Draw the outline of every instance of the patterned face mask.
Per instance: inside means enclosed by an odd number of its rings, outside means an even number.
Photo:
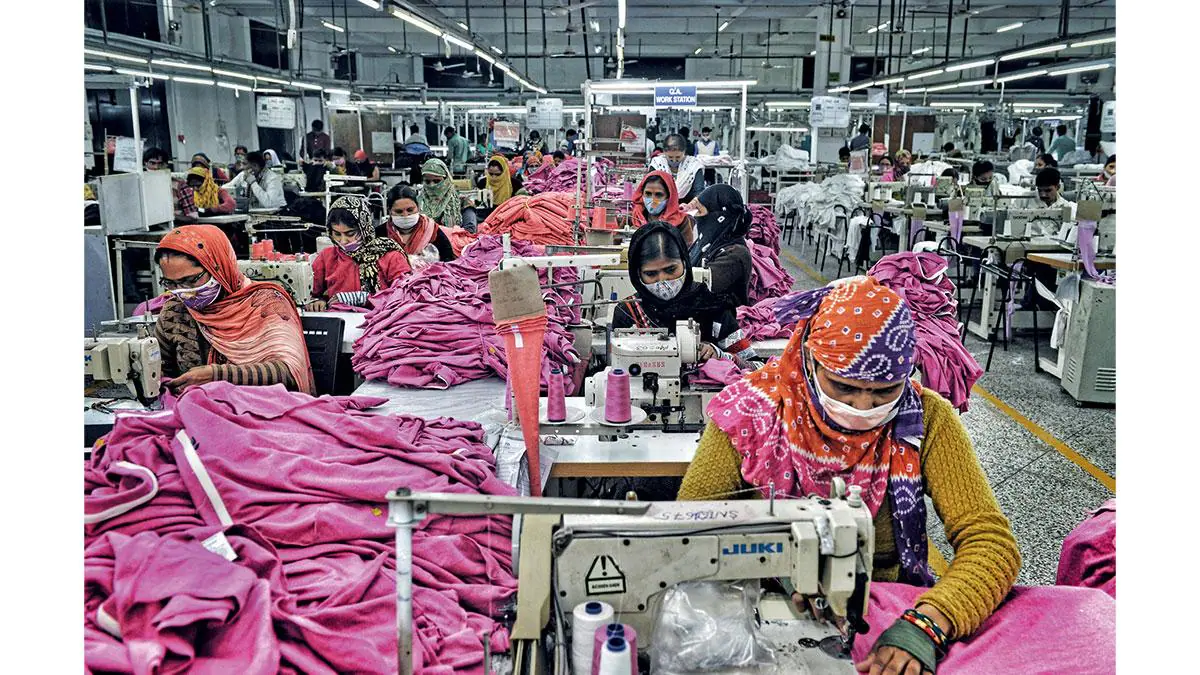
[[[643,197],[643,202],[648,213],[652,215],[659,215],[665,210],[666,206],[665,200],[654,199],[649,197]]]
[[[169,291],[182,301],[184,305],[191,309],[201,309],[211,304],[220,295],[221,287],[215,278],[211,278],[203,285],[189,289],[177,289]]]
[[[668,301],[676,297],[682,289],[684,282],[684,276],[677,279],[660,281],[646,286],[651,293],[661,300]]]

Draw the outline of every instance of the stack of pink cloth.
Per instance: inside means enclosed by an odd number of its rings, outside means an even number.
[[[750,277],[748,296],[751,303],[757,303],[763,300],[784,295],[791,291],[794,279],[783,267],[780,262],[777,251],[747,239],[746,244],[751,254],[752,266]]]
[[[574,157],[568,157],[557,166],[550,169],[543,168],[533,175],[526,177],[523,184],[526,191],[532,195],[550,192],[574,193],[578,184],[577,174],[582,175],[587,169],[579,169],[580,160]],[[603,190],[606,185],[606,169],[614,165],[612,161],[604,158],[598,158],[592,163],[593,179],[593,191]],[[544,166],[550,163],[544,162]]]
[[[85,464],[85,662],[87,673],[237,673],[243,675],[366,673],[395,673],[397,666],[394,530],[387,525],[386,493],[399,487],[445,493],[511,495],[514,491],[496,478],[493,456],[477,423],[365,413],[384,399],[357,397],[313,397],[273,387],[240,387],[219,381],[187,392],[167,412],[123,414]],[[516,591],[511,555],[511,521],[508,517],[429,516],[413,532],[414,646],[418,674],[482,673],[485,635],[494,652],[507,649],[509,636],[495,621]]]
[[[503,254],[501,237],[484,235],[455,261],[434,263],[372,297],[373,308],[365,317],[362,336],[355,342],[352,359],[354,370],[367,379],[385,379],[393,385],[427,388],[443,388],[493,375],[506,378],[507,368],[503,339],[495,333],[487,278],[490,271],[496,268]],[[569,373],[580,360],[573,346],[574,337],[565,327],[579,322],[581,297],[577,288],[567,286],[543,292],[549,319],[544,339],[543,384],[552,367],[562,367]],[[543,248],[521,241],[512,241],[513,256],[542,256]],[[578,280],[578,272],[569,268],[554,269],[554,280],[559,283]],[[543,286],[549,283],[546,269],[538,272]]]
[[[494,209],[478,227],[479,236],[510,234],[513,239],[544,245],[554,244],[569,245],[574,244],[575,199],[572,194],[553,192],[530,196],[520,195],[511,197]],[[586,212],[580,219],[582,225],[587,224]]]
[[[779,297],[770,297],[750,306],[737,307],[737,317],[739,326],[748,340],[755,341],[783,338],[790,338],[795,327],[795,323],[787,324],[781,324],[776,316],[775,307]]]
[[[749,204],[749,210],[752,216],[752,223],[747,238],[755,243],[770,248],[778,255],[781,245],[781,230],[777,223],[776,217],[770,206],[757,204]]]
[[[1115,542],[1116,520],[1116,499],[1110,499],[1103,504],[1065,538],[1062,547],[1056,581],[1057,585],[1097,588],[1116,598],[1116,549]]]
[[[954,284],[946,274],[947,262],[938,254],[927,252],[918,253],[902,252],[882,257],[869,272],[879,283],[890,288],[906,299],[913,314],[917,341],[917,359],[922,375],[922,383],[947,398],[955,407],[964,412],[968,410],[971,389],[984,371],[961,343],[957,318],[957,302]]]

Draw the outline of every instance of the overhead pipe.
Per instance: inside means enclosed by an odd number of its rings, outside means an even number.
[[[971,0],[967,0],[966,6],[967,14],[964,21],[962,45],[960,54],[960,58],[965,58],[967,42],[970,14]]]

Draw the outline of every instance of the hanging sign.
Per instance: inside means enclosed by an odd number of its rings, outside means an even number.
[[[635,127],[624,122],[621,127],[620,136],[621,151],[631,153],[644,153],[646,150],[646,129],[643,127]]]
[[[283,129],[295,129],[296,122],[295,100],[289,97],[259,96],[256,101],[257,119],[257,125],[264,128]]]
[[[655,107],[688,107],[697,105],[697,87],[693,86],[655,86]]]
[[[493,143],[495,147],[500,147],[512,149],[518,148],[520,144],[520,124],[513,122],[505,122],[497,120],[493,125]]]
[[[1116,100],[1104,102],[1102,110],[1100,128],[1101,133],[1111,133],[1115,134],[1116,130],[1115,113],[1115,108]]]
[[[849,99],[829,96],[817,96],[812,98],[809,120],[812,127],[846,127],[850,121]]]
[[[141,152],[138,144],[133,138],[127,137],[116,137],[114,144],[114,153],[113,168],[115,171],[132,173],[137,172],[141,163]]]

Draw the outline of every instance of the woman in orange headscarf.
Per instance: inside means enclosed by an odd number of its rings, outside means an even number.
[[[278,285],[251,281],[239,271],[232,246],[222,230],[208,225],[180,226],[163,237],[154,256],[162,271],[163,285],[172,295],[165,303],[155,329],[162,352],[163,374],[174,378],[167,386],[175,393],[220,379],[239,385],[261,386],[281,383],[293,390],[314,394],[312,372],[295,301]]]
[[[631,220],[634,228],[639,228],[651,221],[668,222],[684,232],[686,244],[691,245],[691,219],[680,205],[678,190],[672,177],[666,171],[654,171],[647,174],[637,186],[633,195],[633,205],[631,211]]]

